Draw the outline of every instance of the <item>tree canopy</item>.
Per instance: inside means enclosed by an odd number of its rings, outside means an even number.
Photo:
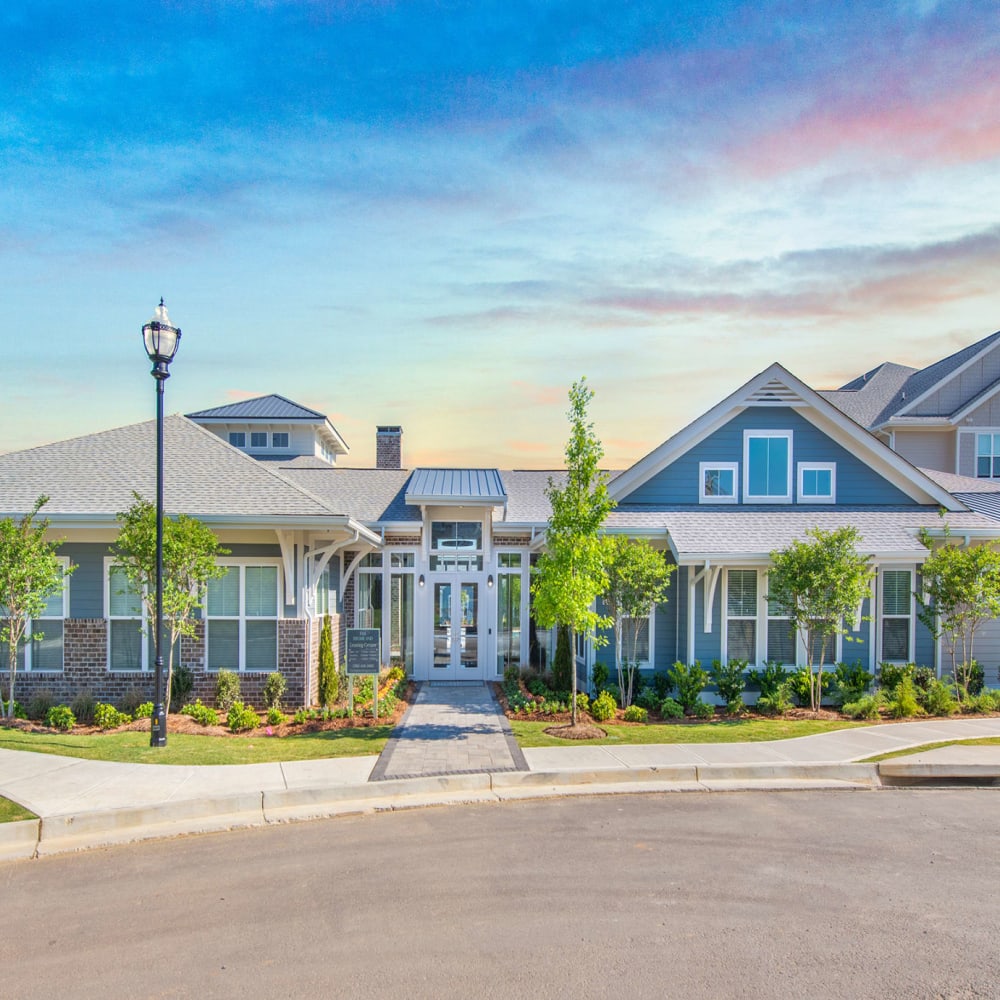
[[[56,551],[62,542],[46,540],[46,534],[50,523],[48,519],[35,519],[49,498],[43,495],[38,498],[32,510],[18,521],[11,518],[0,519],[0,643],[6,644],[8,652],[8,694],[5,709],[7,719],[13,718],[18,648],[24,644],[31,620],[43,614],[48,599],[63,587],[64,576],[71,569],[64,569]],[[34,638],[42,638],[43,632],[35,630],[32,634]]]
[[[857,550],[862,538],[853,525],[829,530],[814,527],[806,530],[807,540],[796,539],[787,548],[770,552],[771,566],[768,572],[768,600],[790,618],[790,628],[806,638],[808,665],[810,673],[810,703],[813,710],[819,709],[822,690],[822,675],[829,644],[838,635],[849,637],[849,632],[857,627],[861,605],[870,592],[874,572],[870,556],[861,556]],[[819,655],[815,656],[818,639]]]
[[[546,532],[546,546],[536,565],[531,589],[534,615],[541,627],[567,626],[571,633],[571,648],[575,647],[575,634],[582,634],[598,645],[605,641],[598,630],[610,626],[610,620],[596,611],[596,599],[607,587],[607,579],[601,529],[614,504],[607,491],[607,474],[600,469],[603,448],[588,417],[588,407],[594,393],[582,378],[573,384],[569,392],[570,433],[565,450],[566,476],[561,485],[550,477],[546,494],[552,509]],[[577,722],[576,694],[577,680],[575,667],[572,671],[572,721]]]

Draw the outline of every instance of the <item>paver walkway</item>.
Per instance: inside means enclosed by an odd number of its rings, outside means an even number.
[[[433,684],[425,682],[421,685],[415,700],[388,742],[371,774],[370,781],[437,775],[527,770],[527,764],[491,691],[485,684]]]

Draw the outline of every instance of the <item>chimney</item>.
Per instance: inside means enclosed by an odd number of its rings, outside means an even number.
[[[377,426],[376,441],[376,469],[401,469],[401,442],[402,430],[401,426]]]

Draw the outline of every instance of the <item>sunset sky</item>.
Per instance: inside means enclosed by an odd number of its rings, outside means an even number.
[[[327,413],[352,449],[344,465],[372,464],[376,423],[402,424],[404,464],[551,467],[562,462],[567,387],[585,374],[597,394],[591,411],[611,467],[625,467],[775,360],[818,389],[834,387],[886,359],[920,367],[1000,328],[1000,5],[995,0],[820,2],[365,2],[358,0],[6,0],[0,7],[0,306],[0,453],[153,417],[155,396],[139,333],[161,295],[184,336],[166,388],[168,412],[186,412],[272,391]]]

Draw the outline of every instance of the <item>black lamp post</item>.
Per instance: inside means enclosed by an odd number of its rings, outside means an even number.
[[[155,697],[151,728],[150,746],[163,747],[167,742],[162,650],[163,524],[163,483],[164,423],[163,404],[164,382],[169,376],[169,365],[175,356],[181,336],[181,330],[171,325],[162,297],[152,320],[143,326],[142,333],[146,351],[153,364],[151,374],[156,381],[157,402],[157,475],[156,526],[156,608],[155,661]]]

